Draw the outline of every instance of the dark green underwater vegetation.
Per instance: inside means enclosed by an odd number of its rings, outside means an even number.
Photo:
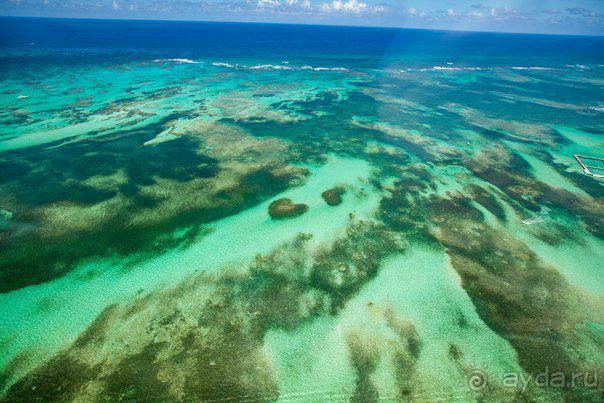
[[[34,389],[38,400],[68,400],[90,396],[112,400],[189,400],[201,397],[205,400],[238,399],[273,399],[279,394],[262,350],[263,335],[271,328],[293,329],[317,316],[335,314],[354,293],[375,275],[380,260],[404,247],[395,235],[375,224],[351,221],[344,237],[328,249],[322,250],[315,256],[309,256],[305,245],[312,236],[301,234],[289,244],[283,245],[267,256],[257,256],[249,268],[249,273],[233,270],[217,276],[203,274],[172,290],[149,294],[123,307],[111,306],[65,351],[9,389],[6,396],[8,400],[28,399]],[[105,354],[103,345],[117,342],[126,349]],[[339,270],[333,262],[346,262],[346,271]],[[353,358],[358,354],[354,342],[349,342]],[[169,373],[167,381],[160,380]]]

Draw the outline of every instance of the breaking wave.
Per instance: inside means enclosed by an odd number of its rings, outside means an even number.
[[[189,59],[183,58],[171,58],[167,59],[155,59],[154,62],[157,63],[164,63],[169,62],[181,64],[198,64],[202,62],[200,62]]]
[[[349,69],[342,67],[317,67],[309,65],[295,66],[289,64],[289,62],[283,62],[283,64],[262,64],[249,66],[243,65],[234,65],[230,63],[222,62],[212,62],[212,65],[217,67],[232,68],[238,68],[250,70],[302,70],[325,71],[343,71],[341,72],[349,71]]]

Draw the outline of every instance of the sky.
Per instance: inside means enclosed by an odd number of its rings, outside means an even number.
[[[11,16],[29,16],[79,18],[149,19],[264,22],[399,27],[481,31],[604,35],[604,0],[375,0],[0,0],[0,15]]]

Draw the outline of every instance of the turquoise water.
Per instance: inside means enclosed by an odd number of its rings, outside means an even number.
[[[353,28],[138,22],[93,22],[5,19],[0,31],[0,333],[0,400],[356,400],[595,399],[602,387],[579,383],[569,388],[507,385],[503,381],[509,373],[529,377],[545,372],[593,374],[603,369],[604,190],[602,181],[584,174],[572,155],[576,153],[604,157],[604,43],[599,38],[502,35]],[[273,202],[288,198],[297,210],[286,217],[275,215]]]

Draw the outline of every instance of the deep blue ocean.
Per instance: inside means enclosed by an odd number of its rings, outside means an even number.
[[[352,68],[376,68],[386,60],[390,66],[394,60],[404,67],[416,67],[444,60],[474,65],[515,64],[523,63],[549,65],[555,63],[571,64],[580,63],[599,63],[604,61],[604,37],[485,33],[386,28],[248,23],[71,19],[23,18],[5,18],[0,18],[0,50],[5,56],[0,60],[1,64],[10,63],[12,59],[6,56],[17,50],[25,52],[68,50],[72,52],[78,50],[82,53],[68,53],[72,63],[98,62],[98,58],[115,57],[134,60],[147,58],[150,53],[162,57],[244,59],[267,59],[284,58],[303,61],[329,59],[329,63],[339,59]],[[53,59],[62,55],[54,54],[54,58],[42,55],[43,61],[31,59],[32,63],[53,63]]]

